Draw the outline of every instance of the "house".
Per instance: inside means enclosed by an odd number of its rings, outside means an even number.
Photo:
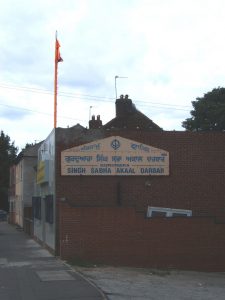
[[[99,116],[91,118],[88,129],[78,125],[66,129],[58,128],[54,129],[38,150],[37,188],[33,198],[34,210],[34,237],[50,250],[64,259],[80,258],[95,262],[119,265],[139,266],[163,268],[167,267],[200,270],[225,270],[225,257],[223,251],[225,244],[225,206],[224,202],[225,160],[224,152],[225,144],[225,134],[221,132],[188,132],[164,131],[150,119],[137,110],[129,97],[125,96],[116,100],[116,117],[103,126]]]
[[[10,175],[9,192],[9,217],[8,219],[10,224],[16,224],[16,215],[15,211],[16,195],[16,165],[12,165],[10,168]]]
[[[28,147],[22,150],[19,154],[14,165],[11,167],[10,172],[9,204],[9,218],[10,222],[17,225],[31,233],[32,219],[32,197],[34,193],[36,178],[36,170],[35,170],[37,163],[37,152],[39,147],[41,143],[39,143]]]

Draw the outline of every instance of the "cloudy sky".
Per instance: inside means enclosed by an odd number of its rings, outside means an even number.
[[[145,114],[165,130],[183,130],[180,123],[190,115],[191,102],[216,87],[225,87],[225,0],[219,0],[62,0],[19,0],[0,0],[1,5],[0,16],[0,129],[10,136],[15,145],[21,148],[27,143],[38,142],[46,138],[53,128],[55,31],[58,30],[58,39],[61,45],[61,55],[64,61],[58,65],[58,110],[57,127],[73,126],[78,123],[86,127],[90,116],[99,114],[104,124],[115,116],[115,76],[126,77],[116,79],[117,95],[128,94],[138,109]]]

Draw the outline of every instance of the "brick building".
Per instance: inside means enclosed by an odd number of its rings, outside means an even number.
[[[99,117],[90,119],[90,128],[86,129],[79,125],[66,129],[58,128],[52,132],[46,142],[46,149],[40,149],[39,162],[47,166],[39,183],[39,195],[35,195],[36,211],[36,238],[41,241],[64,259],[78,258],[109,264],[155,267],[168,267],[201,270],[225,270],[225,205],[224,201],[225,187],[225,158],[224,154],[225,136],[223,132],[166,132],[136,109],[128,97],[122,97],[116,101],[116,117],[103,126]],[[114,157],[120,158],[119,162],[114,160]],[[118,149],[124,145],[123,151]]]

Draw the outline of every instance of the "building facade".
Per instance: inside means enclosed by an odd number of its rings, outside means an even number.
[[[122,97],[116,101],[116,117],[105,125],[101,124],[100,117],[92,118],[89,130],[79,125],[66,129],[56,128],[45,142],[52,140],[52,148],[46,147],[55,156],[51,160],[48,155],[40,155],[40,151],[45,152],[43,148],[39,148],[39,167],[38,177],[43,178],[39,181],[35,203],[35,237],[63,259],[70,259],[77,257],[95,262],[123,265],[179,268],[201,270],[225,270],[224,248],[225,244],[225,189],[224,185],[225,177],[225,134],[221,132],[165,132],[151,120],[138,111],[128,97]],[[44,160],[53,161],[46,168]]]
[[[16,215],[15,211],[16,197],[16,165],[12,165],[10,168],[10,175],[9,192],[9,219],[8,219],[10,223],[15,224],[16,224]]]
[[[40,147],[40,143],[28,147],[20,152],[17,158],[15,165],[11,167],[10,174],[10,194],[9,198],[10,206],[9,217],[12,223],[16,224],[22,228],[24,228],[27,216],[30,220],[29,222],[32,222],[32,218],[31,214],[32,208],[32,197],[34,193],[36,178],[37,152],[38,148]]]

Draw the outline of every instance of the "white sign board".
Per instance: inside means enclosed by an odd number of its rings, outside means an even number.
[[[123,175],[127,176],[134,175],[138,176],[143,175],[169,175],[169,152],[160,149],[118,136],[113,136],[68,149],[61,152],[61,175],[77,176],[78,175],[102,175],[106,176],[111,175]]]

